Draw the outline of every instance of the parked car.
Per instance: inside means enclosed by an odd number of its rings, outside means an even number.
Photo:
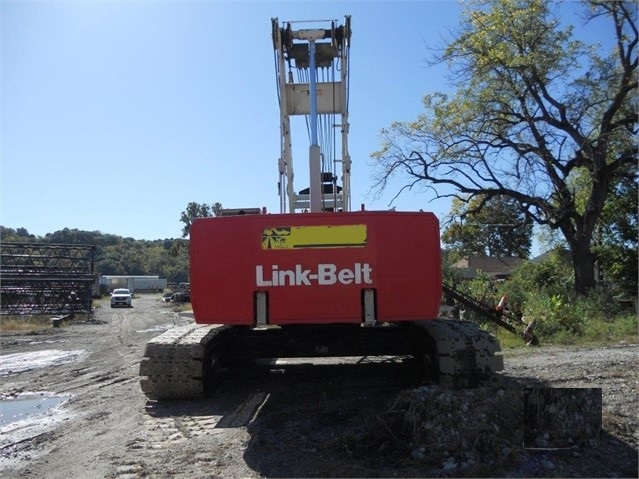
[[[172,292],[168,292],[163,295],[162,300],[164,302],[170,302],[173,295],[173,293]]]
[[[118,288],[112,292],[110,301],[111,309],[117,306],[132,307],[132,295],[129,289],[122,288]]]

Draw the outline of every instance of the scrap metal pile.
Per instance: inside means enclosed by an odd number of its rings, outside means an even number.
[[[87,245],[23,243],[1,243],[0,270],[2,278],[0,295],[2,314],[19,315],[89,313],[91,309],[92,288],[95,281],[93,273],[95,246]]]

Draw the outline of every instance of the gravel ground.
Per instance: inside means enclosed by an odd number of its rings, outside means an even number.
[[[160,403],[146,400],[139,388],[138,369],[145,342],[164,331],[189,320],[180,317],[155,294],[135,298],[133,309],[98,308],[93,319],[39,332],[0,335],[0,413],[0,475],[4,478],[82,478],[345,477],[637,477],[639,370],[639,346],[634,344],[581,348],[537,347],[505,352],[505,368],[500,385],[469,391],[448,391],[423,381],[419,371],[399,358],[335,358],[328,360],[267,362],[223,374],[214,395],[196,400]],[[525,386],[537,388],[602,388],[603,426],[600,434],[565,448],[523,449],[521,399]],[[16,399],[35,399],[40,404],[12,422]],[[577,400],[573,413],[582,411]]]

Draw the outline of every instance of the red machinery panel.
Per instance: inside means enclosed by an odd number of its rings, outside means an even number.
[[[363,317],[363,290],[374,290],[376,319],[382,322],[436,318],[439,312],[442,285],[438,219],[431,213],[383,212],[363,212],[247,215],[195,219],[190,231],[190,268],[191,300],[196,322],[212,324],[254,324],[256,320],[256,292],[266,292],[268,324],[274,324],[361,322]]]

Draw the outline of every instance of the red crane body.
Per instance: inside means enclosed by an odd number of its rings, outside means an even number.
[[[433,213],[393,212],[364,212],[246,215],[199,219],[191,226],[190,245],[191,300],[196,321],[203,324],[255,325],[259,323],[256,303],[257,293],[265,293],[268,325],[344,323],[362,323],[364,315],[364,291],[370,291],[374,300],[374,320],[379,323],[418,320],[437,317],[441,298],[441,267],[438,220]]]

